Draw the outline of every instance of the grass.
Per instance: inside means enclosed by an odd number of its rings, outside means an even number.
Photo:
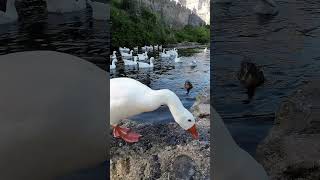
[[[210,35],[210,30],[209,26],[202,26],[198,27],[186,26],[181,29],[173,29],[168,26],[161,18],[159,14],[152,12],[146,8],[141,8],[137,11],[134,7],[134,4],[129,0],[112,0],[111,12],[112,30],[112,47],[127,47],[142,46],[152,44],[154,45],[159,44],[165,45],[168,44],[173,44],[183,42],[188,42],[209,43]]]

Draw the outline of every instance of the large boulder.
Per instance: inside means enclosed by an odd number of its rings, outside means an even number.
[[[263,165],[272,179],[291,180],[311,180],[320,179],[320,117],[320,90],[319,81],[317,81],[308,83],[304,86],[296,91],[282,103],[276,115],[275,123],[268,136],[258,147],[257,152],[257,157]]]
[[[209,105],[210,97],[208,95],[209,89],[206,90],[200,94],[192,108],[193,112],[197,119],[197,125],[200,136],[200,140],[193,140],[190,134],[183,130],[180,126],[175,123],[163,124],[155,124],[131,122],[127,122],[125,126],[133,128],[137,132],[143,135],[143,136],[139,142],[134,144],[126,144],[123,140],[112,138],[110,151],[111,153],[110,167],[111,179],[168,179],[210,179],[210,144],[209,140],[210,134],[210,116]],[[203,102],[207,103],[208,107],[204,108]],[[198,116],[201,115],[205,114],[205,116]]]

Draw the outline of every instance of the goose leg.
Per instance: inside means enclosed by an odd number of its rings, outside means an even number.
[[[141,135],[137,133],[133,132],[128,128],[117,126],[113,126],[113,136],[117,138],[120,138],[129,143],[131,143],[138,142],[140,137],[141,137]]]

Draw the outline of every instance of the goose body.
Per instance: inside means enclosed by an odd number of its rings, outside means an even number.
[[[170,54],[167,54],[165,50],[163,48],[163,52],[160,53],[160,57],[163,58],[170,58]]]
[[[87,3],[86,0],[46,0],[47,11],[49,12],[56,13],[63,13],[80,11],[86,9],[87,5],[85,4]]]
[[[130,60],[123,59],[125,65],[128,66],[136,66],[137,64],[137,62]]]
[[[114,59],[113,58],[112,63],[110,66],[110,70],[113,69],[117,68],[116,67],[115,62],[117,61]]]
[[[110,10],[109,5],[108,5],[105,3],[88,0],[88,2],[92,9],[92,17],[97,20],[106,20],[110,19]]]
[[[124,58],[132,58],[133,54],[133,50],[130,50],[130,53],[122,52],[121,51],[121,56]]]
[[[254,8],[255,13],[263,15],[276,15],[278,12],[278,8],[276,3],[272,0],[259,0],[258,4],[257,4]]]
[[[216,111],[212,107],[211,111],[213,116],[214,124],[211,128],[213,133],[212,135],[215,140],[215,163],[213,163],[213,169],[215,173],[213,175],[213,179],[222,180],[232,180],[236,179],[247,180],[269,180],[268,176],[263,167],[249,154],[238,146],[234,141],[228,130],[225,126],[222,119]]]
[[[18,17],[18,13],[17,13],[15,5],[15,0],[1,0],[0,7],[0,24],[4,24],[13,22],[17,21]]]
[[[154,58],[152,56],[150,59],[150,64],[141,62],[138,62],[139,69],[140,68],[153,68],[154,67],[153,60],[154,62]]]
[[[119,52],[122,53],[129,53],[130,51],[130,49],[125,47],[124,48],[120,47],[119,48]]]
[[[72,174],[77,171],[97,166],[106,160],[105,149],[106,116],[107,112],[106,106],[107,100],[107,81],[106,72],[94,65],[82,59],[68,54],[50,51],[28,51],[9,54],[0,56],[0,99],[1,115],[0,128],[1,135],[0,142],[1,149],[0,154],[0,179],[5,180],[38,179],[51,180],[61,176]]]
[[[120,137],[128,142],[137,142],[141,136],[130,132],[127,128],[122,128],[117,125],[121,122],[120,121],[142,113],[147,112],[153,111],[157,109],[162,105],[167,105],[175,120],[183,129],[187,130],[192,133],[194,138],[199,138],[195,128],[195,119],[191,113],[185,108],[176,94],[171,91],[167,89],[157,90],[153,90],[147,86],[133,79],[129,78],[114,78],[110,80],[110,124],[114,129],[114,133],[113,133],[115,137]]]
[[[113,51],[113,53],[110,57],[112,60],[117,59],[116,52],[117,51]]]
[[[176,56],[174,60],[176,63],[181,63],[182,61],[180,57]]]
[[[141,61],[148,59],[148,57],[147,52],[145,52],[141,54],[138,54],[138,59]]]

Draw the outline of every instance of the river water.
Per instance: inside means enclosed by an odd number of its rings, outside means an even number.
[[[245,150],[254,155],[257,144],[263,140],[272,126],[275,117],[275,113],[281,101],[289,95],[294,90],[309,80],[319,77],[320,63],[320,53],[319,49],[320,41],[320,2],[315,0],[286,0],[276,1],[279,7],[279,15],[272,17],[264,17],[256,15],[252,10],[257,1],[249,0],[244,1],[236,0],[234,3],[225,5],[214,4],[211,6],[212,10],[212,23],[213,27],[211,32],[212,52],[211,62],[212,68],[212,94],[213,104],[224,120],[236,142]],[[240,67],[240,63],[245,57],[249,57],[251,61],[262,67],[267,81],[257,89],[253,99],[250,104],[243,103],[247,98],[246,90],[240,86],[239,82],[235,76]]]
[[[175,63],[173,59],[162,59],[158,57],[155,57],[154,68],[150,69],[140,69],[132,67],[128,67],[123,69],[110,70],[111,78],[118,77],[129,77],[138,80],[153,89],[169,89],[177,94],[183,104],[186,108],[190,108],[193,104],[198,93],[205,87],[209,85],[210,79],[210,51],[203,52],[203,48],[199,49],[194,49],[178,50],[179,56],[183,62],[181,63]],[[161,107],[155,111],[142,114],[129,119],[144,122],[161,123],[165,123],[173,121],[172,115],[167,107]],[[184,88],[184,84],[187,79],[193,84],[193,88],[187,96]],[[197,61],[197,67],[191,67],[190,64],[193,60]]]
[[[109,54],[110,41],[109,30],[109,23],[106,21],[97,21],[92,19],[91,14],[91,8],[79,12],[59,14],[49,13],[46,12],[44,1],[38,0],[26,0],[24,1],[17,1],[16,5],[19,16],[19,21],[13,23],[0,25],[0,55],[21,51],[38,50],[51,50],[68,53],[85,59],[106,70],[107,66],[107,58]],[[91,169],[85,169],[58,179],[69,180],[86,180],[105,179],[107,170],[107,163],[103,164]]]
[[[107,59],[109,52],[110,41],[109,34],[109,24],[105,21],[96,21],[91,18],[91,8],[79,12],[59,14],[51,13],[46,13],[45,2],[40,0],[29,0],[27,1],[17,1],[16,6],[19,16],[19,21],[13,23],[0,25],[0,55],[21,51],[36,50],[51,50],[63,52],[71,54],[85,59],[96,64],[100,67],[106,69]]]

